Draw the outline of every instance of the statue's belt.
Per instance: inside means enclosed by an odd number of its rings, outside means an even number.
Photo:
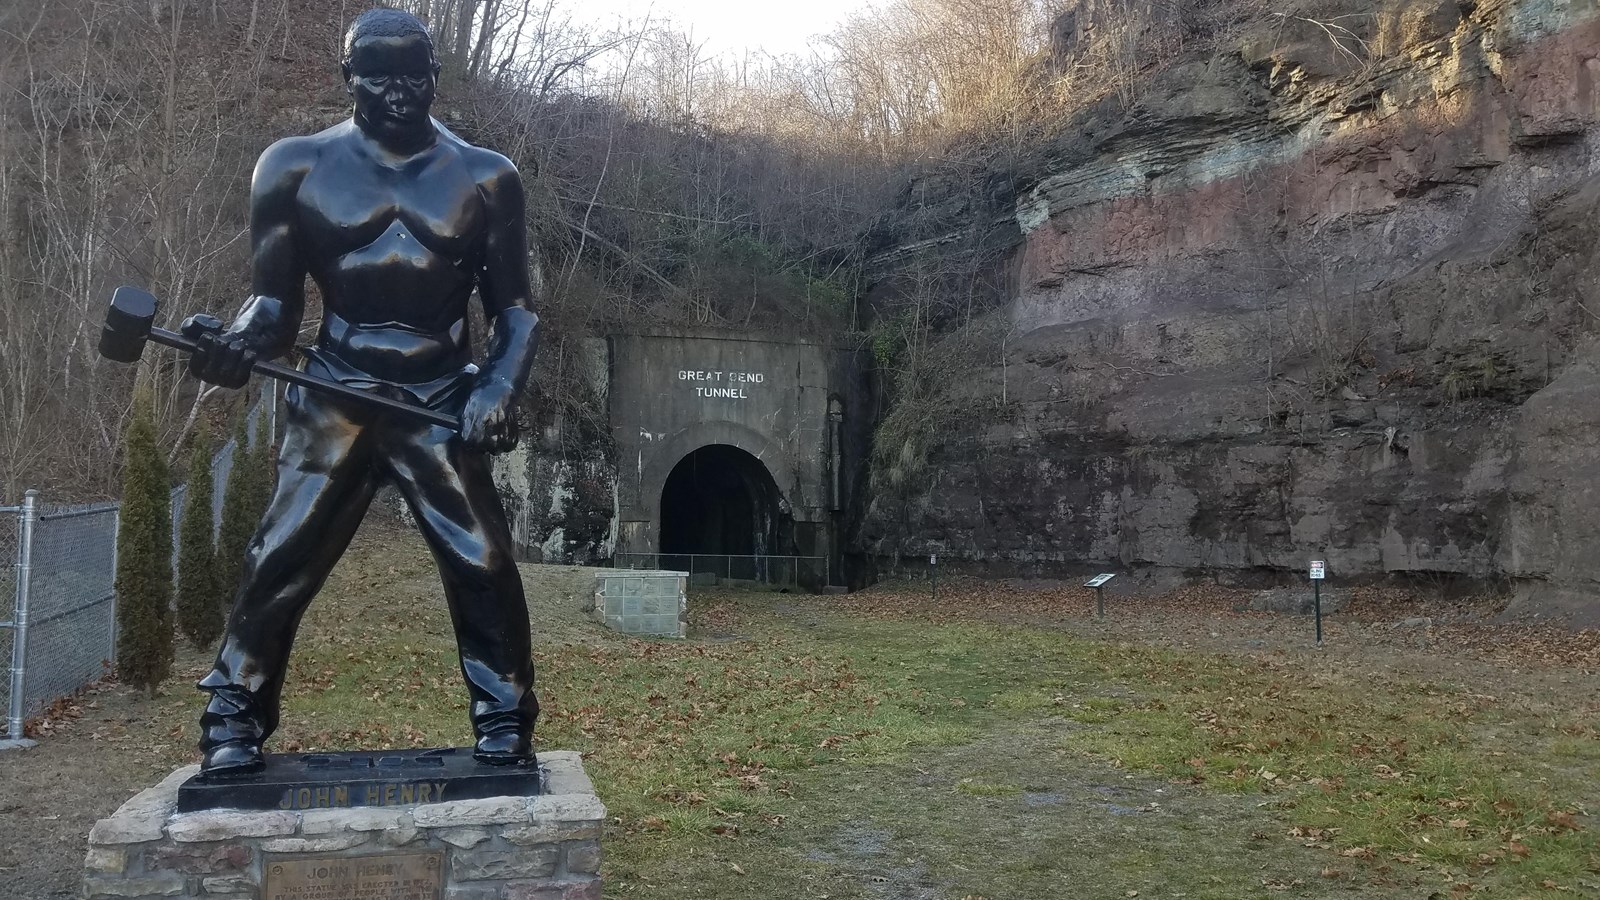
[[[396,323],[373,325],[351,323],[332,313],[325,313],[321,333],[315,346],[306,349],[307,370],[349,385],[440,410],[459,408],[478,368],[470,362],[466,320],[459,319],[444,330],[431,332]]]

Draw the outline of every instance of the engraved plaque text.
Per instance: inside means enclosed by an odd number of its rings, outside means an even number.
[[[263,900],[440,900],[443,893],[443,851],[340,857],[324,856],[288,858],[269,856],[263,860]]]

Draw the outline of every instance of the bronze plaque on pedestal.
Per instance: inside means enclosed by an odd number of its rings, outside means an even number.
[[[263,860],[263,881],[262,900],[440,900],[443,895],[443,851],[420,852],[361,856],[312,856],[284,858],[269,856]]]

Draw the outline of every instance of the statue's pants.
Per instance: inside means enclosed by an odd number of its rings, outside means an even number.
[[[202,750],[235,739],[260,745],[277,728],[283,680],[292,644],[303,613],[350,542],[380,484],[395,483],[411,509],[439,567],[469,694],[471,720],[476,736],[509,732],[530,736],[538,708],[534,693],[528,612],[503,508],[491,478],[487,454],[467,447],[452,430],[358,408],[344,401],[292,386],[288,398],[274,497],[248,549],[242,578],[214,669],[198,683],[213,694],[202,720]]]

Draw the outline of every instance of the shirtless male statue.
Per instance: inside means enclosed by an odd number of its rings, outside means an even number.
[[[533,764],[532,732],[536,714],[528,613],[504,511],[490,474],[488,454],[508,450],[516,441],[515,403],[529,377],[536,344],[535,284],[526,244],[523,187],[518,172],[506,157],[465,143],[429,116],[440,70],[426,27],[407,12],[377,8],[358,17],[346,35],[341,71],[355,107],[351,119],[319,133],[277,141],[259,157],[251,189],[252,294],[230,328],[201,337],[190,369],[205,382],[242,387],[254,360],[289,352],[302,320],[306,275],[320,287],[325,312],[314,346],[306,350],[306,372],[460,416],[461,432],[375,412],[328,395],[290,387],[274,496],[248,550],[244,572],[215,666],[197,685],[212,695],[201,719],[204,774],[237,774],[264,767],[263,744],[276,728],[286,664],[301,616],[352,538],[379,485],[393,482],[408,503],[439,567],[469,694],[476,758],[490,764]],[[475,286],[491,325],[485,366],[473,366],[466,313]]]

